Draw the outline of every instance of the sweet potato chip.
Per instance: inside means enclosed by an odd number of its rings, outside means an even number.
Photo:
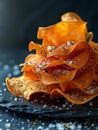
[[[61,16],[61,20],[64,21],[83,21],[81,17],[75,13],[73,12],[69,12],[67,13],[66,13]]]
[[[40,76],[40,80],[43,84],[47,85],[51,84],[55,84],[63,82],[65,82],[69,81],[73,79],[77,71],[76,69],[74,70],[68,70],[64,69],[66,70],[56,69],[55,70],[51,70],[53,71],[49,73],[47,72],[42,72],[44,71],[40,72],[39,78]]]
[[[35,81],[39,81],[39,79],[38,75],[34,70],[32,67],[33,66],[25,65],[22,69],[21,71],[24,72],[24,76],[27,77],[28,77],[33,80]]]
[[[45,56],[46,54],[46,50],[45,52],[46,49],[44,48],[46,47],[39,44],[35,43],[32,41],[29,43],[29,51],[36,50],[36,52],[37,54]]]
[[[80,90],[78,89],[73,89],[69,90],[65,93],[58,89],[55,89],[50,93],[51,99],[58,97],[64,97],[65,98],[70,102],[74,104],[84,104],[96,97],[98,94],[90,95],[86,94]]]
[[[88,85],[89,87],[92,82],[94,78],[95,72],[94,68],[90,68],[92,69],[85,70],[80,73],[81,74],[76,75],[76,76],[73,80],[73,82],[82,88],[83,88],[83,89],[88,87]],[[85,79],[86,79],[86,80],[85,81]]]
[[[36,82],[32,80],[27,77],[23,76],[21,76],[21,77],[9,79],[8,77],[6,80],[6,81],[9,91],[15,95],[21,97],[23,97],[29,100],[31,95],[31,94],[40,93],[40,92],[44,93],[48,93],[46,86],[42,85],[40,82]]]
[[[23,64],[20,65],[24,68],[22,68],[23,75],[19,77],[13,78],[12,79],[8,78],[6,79],[6,83],[9,91],[13,94],[17,96],[25,98],[28,100],[32,100],[40,94],[44,95],[45,94],[51,97],[49,98],[51,99],[59,97],[63,97],[65,98],[70,102],[76,104],[83,104],[91,100],[97,96],[98,96],[98,44],[92,41],[93,37],[92,33],[88,32],[87,29],[86,22],[85,22],[76,14],[72,12],[68,12],[70,13],[65,14],[61,17],[61,21],[51,26],[45,27],[40,27],[38,30],[37,38],[42,39],[42,44],[39,44],[32,41],[29,44],[29,51],[35,50],[37,52],[34,54],[29,54],[26,58]]]
[[[80,21],[75,22],[73,21],[68,22],[64,21],[62,21],[58,23],[49,27],[44,28],[42,27],[39,28],[38,33],[38,37],[39,39],[43,39],[44,43],[43,45],[51,45],[49,44],[47,44],[47,42],[44,41],[44,38],[48,40],[48,42],[49,43],[53,43],[52,44],[57,46],[65,43],[69,41],[77,42],[78,41],[85,41],[86,37],[87,30],[86,29],[86,22]]]

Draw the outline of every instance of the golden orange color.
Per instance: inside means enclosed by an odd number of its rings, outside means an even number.
[[[50,95],[50,100],[58,97],[62,97],[66,98],[69,102],[76,104],[82,104],[86,103],[94,98],[98,96],[98,44],[92,41],[93,37],[92,33],[87,31],[87,22],[83,21],[80,16],[73,12],[69,12],[61,16],[61,21],[51,26],[45,27],[41,27],[38,29],[38,33],[37,35],[38,39],[42,39],[42,44],[39,44],[32,41],[29,44],[29,51],[36,50],[35,54],[32,53],[27,56],[23,64],[21,64],[22,68],[23,75],[19,77],[10,78],[6,77],[6,83],[9,91],[16,96],[25,98],[28,100],[33,100],[34,96],[38,96],[40,94],[44,95],[45,94]]]

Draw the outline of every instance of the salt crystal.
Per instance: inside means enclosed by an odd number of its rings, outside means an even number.
[[[95,130],[98,130],[98,126],[97,127],[96,125]]]
[[[72,108],[72,104],[70,104],[69,107]]]
[[[38,100],[36,99],[34,99],[34,102],[38,102]]]
[[[23,120],[21,123],[22,124],[24,124]]]
[[[6,123],[7,122],[10,120],[6,119]]]
[[[66,107],[66,110],[69,110],[69,107]]]
[[[44,126],[45,124],[43,121],[42,125]]]
[[[14,101],[17,101],[17,98],[14,98]]]
[[[46,103],[44,106],[43,104],[43,108],[46,108],[47,107]]]
[[[8,89],[4,88],[4,92],[5,91]]]
[[[6,109],[5,112],[8,113],[8,109]]]
[[[88,92],[93,93],[94,93],[94,91],[96,90],[92,89]]]
[[[51,106],[54,107],[54,105]]]
[[[54,128],[55,126],[55,124],[51,123],[49,124],[49,128]]]
[[[94,127],[94,123],[92,123],[91,126]]]
[[[1,84],[4,86],[7,84],[4,82]]]
[[[42,68],[43,67],[47,65],[47,62],[43,62],[42,64]]]
[[[93,106],[93,102],[89,102],[89,106]]]
[[[0,123],[1,122],[4,120],[0,119]]]
[[[6,75],[11,78],[13,76],[11,75],[13,74],[9,73]]]
[[[61,106],[66,107],[66,105],[64,104]]]
[[[40,70],[40,68],[38,66],[36,69],[36,72],[39,72]]]
[[[76,126],[73,124],[71,124],[70,127],[71,130],[76,130]]]
[[[56,126],[57,130],[64,130],[64,128],[62,124],[60,123],[56,123]]]
[[[9,68],[9,65],[4,65],[3,68],[5,70],[9,70],[10,66]]]
[[[55,108],[58,108],[58,106],[55,106]]]
[[[8,128],[12,125],[10,123],[6,123],[5,126],[7,128]]]
[[[14,98],[10,97],[11,100]]]
[[[15,70],[19,69],[19,65],[14,65],[13,68],[13,70]]]
[[[37,129],[38,130],[43,130],[43,127],[42,126],[38,126]]]
[[[11,121],[12,122],[16,119],[12,118]]]
[[[61,110],[63,109],[59,107],[59,110]]]
[[[71,64],[74,62],[70,60],[68,63]]]
[[[27,118],[27,122],[30,122],[29,118],[28,120]]]
[[[68,46],[71,44],[68,40],[66,44]]]
[[[81,129],[82,127],[79,123],[77,126],[77,129]]]
[[[52,47],[51,46],[47,46],[47,51],[51,51],[52,49]]]
[[[26,128],[22,127],[21,130],[24,130]]]
[[[28,128],[28,130],[34,130],[32,128]]]
[[[14,76],[16,76],[20,74],[20,70],[14,70],[13,73]]]

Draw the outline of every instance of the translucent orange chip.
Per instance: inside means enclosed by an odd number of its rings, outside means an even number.
[[[43,85],[39,82],[36,82],[27,77],[23,76],[21,76],[21,77],[9,79],[9,78],[6,79],[6,83],[10,92],[17,96],[26,98],[26,99],[30,100],[30,98],[32,94],[36,94],[42,92],[40,93],[44,93],[48,94],[47,88],[45,87],[48,87]]]
[[[77,42],[82,41],[86,41],[86,37],[87,31],[86,26],[86,22],[80,21],[75,22],[73,21],[68,22],[64,21],[62,21],[56,24],[45,28],[46,27],[40,27],[38,31],[38,37],[39,39],[43,39],[43,40],[44,44],[42,45],[51,45],[52,42],[52,44],[57,46],[65,43],[69,41],[72,42],[70,41]],[[46,40],[44,42],[44,38],[45,40],[46,38],[48,42],[49,43],[45,42]]]
[[[43,46],[39,44],[35,43],[32,41],[29,43],[29,51],[36,50],[36,52],[37,54],[45,56],[46,55],[45,46]]]
[[[58,89],[55,89],[50,93],[51,99],[58,97],[63,97],[67,99],[68,101],[74,104],[84,104],[88,102],[94,98],[97,97],[98,94],[96,94],[90,95],[86,94],[80,90],[78,89],[73,89],[69,90],[65,93]]]
[[[38,75],[34,70],[32,67],[33,66],[25,65],[22,69],[21,71],[24,72],[24,76],[27,77],[28,77],[33,80],[35,81],[39,81],[39,79]]]
[[[88,87],[88,85],[89,87],[92,82],[94,77],[95,72],[94,68],[90,68],[92,69],[85,70],[80,73],[81,74],[76,75],[76,76],[73,80],[73,82],[82,88],[83,88],[83,89]],[[85,79],[86,79],[86,80],[85,81]]]
[[[49,73],[47,72],[42,72],[44,71],[40,72],[39,76],[40,78],[40,80],[41,82],[46,85],[53,84],[55,84],[63,82],[71,81],[74,77],[77,71],[76,69],[74,70],[68,70],[64,69],[66,70],[55,69],[53,70],[51,70],[53,71]]]

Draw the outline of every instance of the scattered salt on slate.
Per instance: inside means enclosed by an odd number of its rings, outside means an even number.
[[[88,120],[83,123],[79,123],[78,121],[73,122],[71,121],[68,122],[67,120],[63,121],[58,120],[52,121],[47,124],[45,120],[44,121],[39,119],[35,120],[35,122],[28,118],[21,121],[22,119],[22,117],[20,117],[16,119],[17,115],[14,111],[12,118],[11,116],[10,120],[7,116],[6,120],[3,120],[3,115],[4,114],[0,113],[0,124],[5,123],[5,129],[10,130],[14,122],[15,124],[17,119],[17,126],[20,126],[20,130],[25,130],[24,124],[26,123],[26,129],[31,130],[55,130],[53,129],[60,130],[77,130],[75,129],[80,130],[85,129],[85,130],[89,127],[88,126],[93,129],[98,130],[98,123],[95,121],[93,121],[90,125]],[[7,76],[11,78],[12,76],[16,76],[20,75],[20,66],[19,68],[18,64],[15,64],[15,60],[12,59],[8,61],[9,64],[2,64],[4,63],[0,61],[0,71],[3,75],[4,74],[4,79]],[[8,101],[12,102],[12,101],[17,104],[18,103],[22,104],[23,102],[24,104],[24,100],[25,99],[16,97],[8,92],[7,87],[6,89],[5,79],[1,82],[0,97],[0,101],[3,101],[4,99],[8,99]],[[50,107],[50,109],[63,110],[61,109],[71,110],[69,109],[73,110],[75,106],[74,105],[69,103],[65,101],[60,107],[58,105],[52,104]],[[93,108],[94,103],[92,102],[94,101],[90,101],[88,104],[88,109]],[[47,109],[48,105],[43,103],[45,102],[42,100],[41,99],[40,103],[43,104],[43,108],[46,109]],[[33,105],[37,104],[38,100],[36,99],[30,103],[34,104]],[[9,113],[9,110],[7,109],[5,109],[5,114]],[[60,102],[59,98],[56,102],[56,104],[60,103]],[[91,113],[91,111],[87,111],[89,112],[86,114],[90,115]],[[4,130],[3,129],[0,125],[0,130]],[[3,69],[4,73],[2,72]],[[6,96],[7,96],[9,97],[6,98]],[[26,103],[28,104],[27,100]],[[5,98],[4,96],[5,95]]]

